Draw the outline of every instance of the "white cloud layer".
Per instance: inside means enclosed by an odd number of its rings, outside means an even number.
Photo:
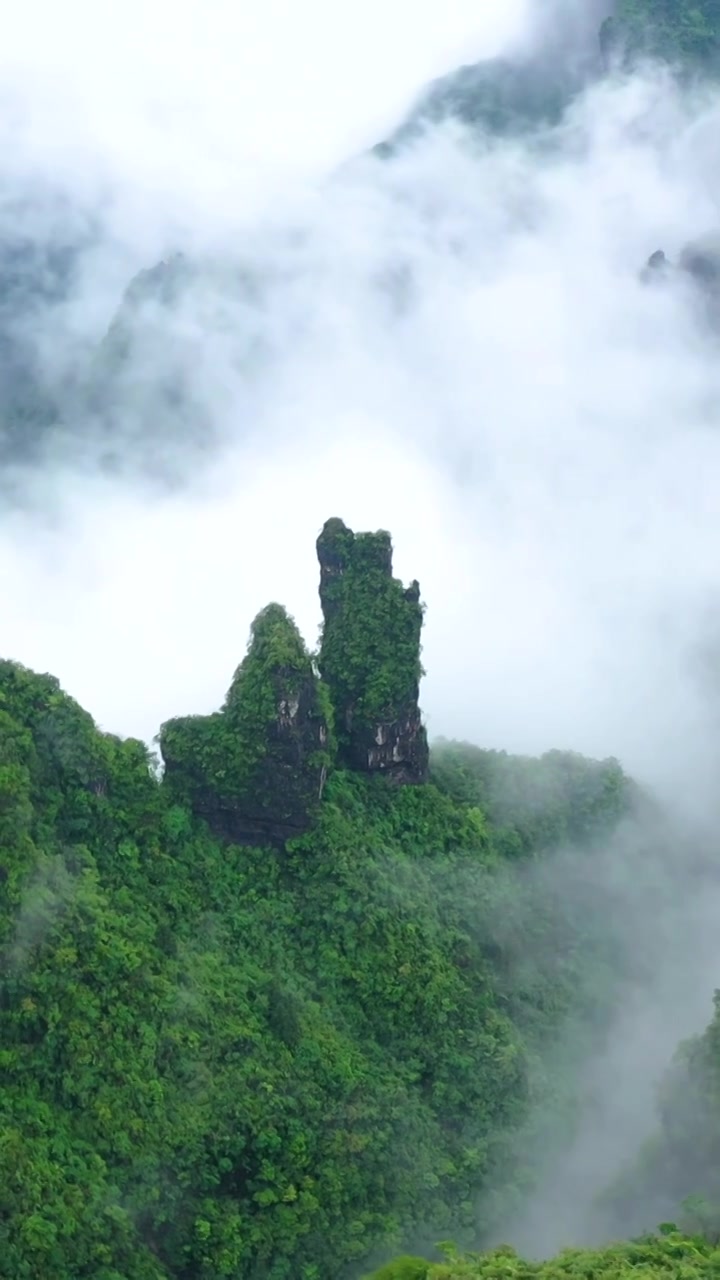
[[[255,203],[293,172],[316,172],[371,144],[402,116],[408,101],[428,79],[450,70],[457,62],[493,54],[522,24],[525,0],[508,0],[503,5],[482,6],[463,0],[350,4],[334,5],[325,0],[265,0],[239,4],[221,0],[128,0],[124,3],[71,0],[59,8],[46,0],[30,0],[9,14],[0,55],[0,84],[5,100],[3,143],[26,156],[33,151],[65,176],[83,183],[99,175],[130,184],[129,199],[180,201],[190,215],[212,221],[225,203],[236,220],[245,202]]]
[[[113,7],[28,5],[14,17],[0,60],[0,75],[21,127],[13,134],[6,114],[5,227],[19,219],[7,198],[42,174],[60,183],[72,206],[100,218],[101,237],[88,255],[69,304],[39,323],[35,336],[49,367],[63,364],[75,343],[100,339],[131,273],[173,246],[250,266],[266,291],[260,301],[207,277],[161,325],[143,379],[173,350],[221,447],[174,495],[159,496],[139,482],[102,480],[72,452],[32,483],[47,514],[6,512],[0,524],[5,653],[55,672],[106,728],[151,737],[164,717],[217,704],[242,653],[250,619],[270,597],[286,602],[313,641],[318,623],[313,539],[326,516],[338,513],[356,527],[388,526],[395,536],[398,572],[419,578],[428,607],[423,698],[432,731],[533,752],[554,745],[618,756],[657,783],[684,767],[690,781],[714,754],[715,703],[699,657],[715,609],[718,367],[713,337],[699,327],[685,296],[640,288],[636,270],[659,243],[671,252],[717,219],[712,182],[718,103],[681,101],[662,80],[596,88],[579,103],[550,150],[514,144],[479,146],[447,126],[391,166],[357,160],[328,184],[317,180],[330,163],[383,135],[429,74],[497,47],[521,30],[522,10],[502,6],[502,21],[458,1],[444,6],[349,9],[346,31],[335,9],[245,6]],[[137,429],[130,404],[118,403],[119,443]],[[164,454],[182,465],[182,440],[166,438]]]
[[[643,289],[637,271],[659,245],[673,257],[686,239],[718,224],[718,97],[681,98],[661,77],[600,86],[579,102],[549,146],[486,142],[447,125],[391,165],[358,159],[328,179],[331,169],[390,132],[427,78],[498,49],[529,30],[524,3],[285,4],[32,3],[12,11],[0,46],[0,251],[11,237],[96,228],[67,302],[33,316],[31,338],[51,383],[102,338],[132,273],[179,248],[201,267],[178,306],[140,317],[127,379],[107,392],[115,418],[115,451],[125,459],[150,449],[178,483],[164,490],[131,465],[113,479],[99,473],[94,425],[79,413],[44,463],[24,476],[20,500],[0,507],[2,654],[54,673],[106,729],[151,739],[165,717],[219,706],[257,611],[273,598],[287,604],[312,644],[319,625],[314,539],[327,516],[340,515],[356,529],[387,527],[394,533],[397,573],[419,578],[427,609],[423,701],[431,732],[525,752],[567,746],[596,755],[612,754],[714,828],[717,811],[720,461],[720,339],[682,288]],[[604,1130],[603,1177],[628,1139],[615,1085],[623,1069],[647,1119],[649,1070],[708,1005],[717,913],[684,899],[671,922],[677,943],[637,1019],[634,991],[618,1014],[618,1045],[602,1061],[606,1108],[578,1139],[573,1174]],[[196,418],[147,410],[149,387],[167,370],[181,370]],[[554,1247],[581,1219],[562,1178],[547,1185],[553,1226],[539,1235]],[[672,1015],[682,983],[697,1002]],[[551,12],[574,31],[571,0]],[[43,183],[65,195],[61,206],[44,194]]]

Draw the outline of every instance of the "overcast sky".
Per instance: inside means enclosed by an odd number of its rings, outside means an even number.
[[[286,604],[314,646],[320,621],[314,541],[326,517],[339,515],[356,529],[391,529],[398,575],[419,579],[426,608],[422,701],[430,732],[528,753],[558,747],[619,757],[631,772],[717,830],[717,779],[720,774],[719,337],[684,288],[644,289],[637,272],[659,246],[674,259],[686,239],[718,224],[720,107],[716,93],[685,98],[659,73],[594,87],[542,148],[439,128],[396,162],[346,161],[392,131],[429,77],[556,30],[581,40],[600,15],[580,1],[366,0],[362,5],[264,0],[91,3],[27,0],[6,13],[0,49],[0,242],[30,236],[40,242],[94,232],[63,304],[9,319],[11,335],[29,341],[51,386],[97,351],[134,272],[179,249],[200,269],[172,309],[138,314],[123,379],[104,388],[120,470],[112,479],[100,468],[97,423],[78,412],[0,512],[1,652],[60,679],[105,729],[151,740],[166,717],[218,708],[245,648],[251,619],[271,599]],[[669,941],[649,989],[628,993],[608,1055],[593,1063],[600,1099],[573,1150],[515,1238],[554,1247],[582,1233],[591,1193],[652,1119],[652,1076],[683,1033],[707,1019],[717,974],[717,905],[691,877],[659,937]],[[609,873],[628,876],[628,938],[640,913],[658,942],[626,849],[608,851]],[[182,405],[168,414],[156,392],[163,380],[184,386]],[[174,489],[157,484],[157,472],[173,472]],[[627,1126],[631,1101],[641,1129]]]
[[[717,219],[715,101],[685,102],[660,78],[601,87],[577,104],[551,151],[540,154],[515,142],[474,148],[456,129],[441,129],[394,166],[361,162],[327,186],[332,166],[388,133],[429,77],[506,47],[530,31],[523,5],[462,3],[343,6],[147,4],[26,4],[12,15],[0,49],[5,231],[44,233],[45,204],[18,213],[9,197],[40,177],[60,185],[72,209],[94,214],[102,231],[63,310],[38,320],[34,339],[50,370],[67,359],[73,343],[100,341],[133,272],[174,247],[250,268],[264,281],[262,301],[206,282],[138,342],[133,372],[141,389],[174,359],[208,421],[208,466],[197,468],[172,422],[160,448],[185,476],[179,492],[163,498],[136,480],[102,481],[90,456],[62,455],[33,478],[34,510],[4,512],[0,524],[4,653],[55,673],[108,729],[152,737],[164,717],[217,705],[241,656],[252,616],[272,597],[286,603],[313,644],[319,621],[314,538],[327,515],[340,515],[357,528],[390,527],[400,574],[419,577],[427,607],[423,700],[431,731],[524,751],[560,745],[620,757],[643,776],[673,778],[681,762],[691,778],[715,750],[716,711],[705,651],[714,644],[718,565],[715,553],[718,369],[715,348],[680,290],[648,294],[636,271],[659,244],[671,254]],[[132,402],[119,399],[117,446],[131,456],[141,421]]]
[[[0,55],[0,72],[6,92],[22,109],[3,125],[16,146],[56,149],[55,163],[93,161],[155,189],[181,185],[178,169],[183,167],[186,189],[209,201],[221,193],[256,195],[261,182],[294,171],[317,172],[378,140],[400,117],[423,83],[462,62],[493,55],[523,30],[526,0],[484,5],[465,0],[375,0],[337,5],[324,0],[247,0],[246,4],[219,0],[128,0],[124,3],[71,0],[59,7],[46,0],[29,0],[8,14]]]

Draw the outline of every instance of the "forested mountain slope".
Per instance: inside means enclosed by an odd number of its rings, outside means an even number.
[[[249,386],[265,367],[272,370],[277,334],[267,315],[276,306],[292,306],[297,274],[305,268],[296,259],[304,235],[296,228],[276,229],[275,255],[266,255],[247,233],[232,254],[200,255],[171,251],[163,261],[150,261],[121,287],[106,325],[66,351],[67,305],[79,287],[99,239],[94,212],[66,207],[53,186],[35,181],[21,196],[0,190],[0,451],[7,462],[35,465],[57,436],[113,472],[144,471],[164,484],[177,483],[180,453],[199,463],[218,441],[217,415],[209,406],[213,390],[202,382],[202,322],[236,333],[233,349],[227,353],[227,377],[243,371]],[[457,121],[484,145],[498,139],[541,138],[543,146],[553,146],[552,133],[583,91],[620,67],[632,68],[648,56],[662,59],[685,76],[714,74],[720,36],[717,0],[700,0],[693,5],[667,0],[611,0],[590,10],[599,17],[580,24],[580,36],[566,30],[569,15],[544,25],[541,38],[531,47],[503,57],[462,67],[429,87],[397,131],[373,150],[387,162],[438,122]],[[402,264],[393,262],[378,282],[378,293],[399,307],[406,287]],[[244,431],[253,427],[243,396],[236,407]]]
[[[104,733],[53,677],[4,658],[0,673],[0,1276],[12,1280],[353,1280],[480,1280],[484,1277],[707,1277],[717,1275],[720,1036],[717,1012],[706,1034],[682,1046],[661,1093],[657,1133],[604,1195],[612,1232],[673,1220],[658,1236],[527,1263],[506,1248],[478,1255],[435,1246],[449,1236],[469,1250],[493,1246],[542,1175],[542,1157],[561,1144],[578,1108],[573,1071],[605,1049],[620,996],[635,984],[642,993],[677,940],[671,904],[685,881],[715,882],[715,843],[699,848],[614,760],[591,760],[567,750],[520,757],[466,742],[429,742],[420,709],[422,605],[418,586],[394,579],[388,533],[356,534],[337,519],[326,522],[318,543],[324,631],[313,653],[281,603],[260,609],[223,705],[205,716],[178,714],[160,727],[158,760],[144,743]],[[315,278],[295,254],[303,234],[288,233],[276,274],[242,245],[232,264],[170,256],[129,281],[97,343],[76,350],[77,363],[43,365],[36,331],[59,334],[87,231],[84,221],[48,246],[28,219],[28,238],[0,252],[0,448],[8,465],[33,459],[59,430],[94,439],[104,464],[123,471],[138,461],[174,478],[188,456],[173,441],[210,447],[218,413],[202,379],[200,311],[218,321],[236,388],[273,374],[276,346],[300,344]],[[587,85],[658,55],[688,78],[714,73],[719,36],[717,4],[620,0],[570,67],[552,42],[538,53],[464,69],[433,88],[372,164],[381,170],[430,121],[461,120],[481,141],[548,133]],[[379,272],[371,306],[401,315],[415,284],[400,255]],[[237,431],[263,430],[250,394],[231,404]],[[291,299],[278,336],[268,298]]]
[[[513,1280],[603,1280],[630,1280],[631,1276],[651,1280],[664,1277],[676,1279],[681,1276],[688,1280],[704,1280],[717,1275],[720,1264],[720,1251],[701,1237],[684,1236],[668,1223],[661,1233],[630,1243],[611,1246],[599,1251],[568,1250],[550,1261],[535,1263],[523,1260],[511,1249],[503,1247],[484,1255],[460,1255],[452,1248],[446,1250],[446,1260],[433,1265],[418,1257],[405,1256],[379,1270],[365,1280],[496,1280],[500,1276]]]
[[[170,771],[159,781],[144,745],[103,734],[53,679],[6,661],[0,666],[2,898],[1,1054],[3,1071],[0,1273],[8,1276],[111,1280],[145,1277],[332,1277],[385,1241],[422,1231],[475,1230],[476,1197],[493,1176],[512,1181],[515,1156],[509,1139],[526,1116],[543,1048],[569,1013],[599,1017],[613,987],[611,948],[591,934],[590,913],[563,904],[552,886],[522,889],[527,859],[569,839],[585,858],[633,807],[633,792],[618,766],[559,754],[534,763],[453,746],[438,749],[430,782],[393,781],[373,755],[351,768],[332,757],[347,695],[321,682],[284,610],[267,609],[229,696],[222,735],[207,760],[200,791]],[[371,712],[407,731],[419,644],[417,627],[407,633],[410,687],[398,662],[403,644],[389,602],[411,609],[416,598],[392,578],[385,535],[353,535],[360,560],[352,570],[360,608],[376,640],[355,669],[354,701],[377,689]],[[305,831],[289,839],[266,831],[261,848],[239,843],[197,796],[221,796],[253,741],[253,802],[264,770],[326,770],[321,795],[310,787]],[[319,692],[297,704],[335,726],[317,761],[315,743],[282,728],[308,680]],[[341,646],[355,634],[354,591],[333,625],[329,643]],[[387,606],[369,613],[362,573],[386,582]],[[242,787],[231,794],[236,814],[248,804]],[[533,966],[527,971],[521,954],[532,938]]]

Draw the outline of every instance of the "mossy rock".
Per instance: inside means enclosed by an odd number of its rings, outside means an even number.
[[[215,832],[237,843],[280,842],[303,833],[310,824],[320,799],[333,754],[330,705],[295,623],[280,605],[270,604],[255,618],[248,654],[236,672],[222,710],[207,716],[194,716],[168,721],[159,735],[167,788],[207,821]]]
[[[319,668],[333,703],[341,761],[346,767],[372,773],[383,773],[398,782],[424,782],[427,776],[429,747],[418,704],[420,678],[423,674],[420,657],[423,612],[417,580],[406,589],[392,574],[392,542],[387,531],[356,534],[336,517],[326,522],[316,544],[321,570],[320,593],[324,622]]]

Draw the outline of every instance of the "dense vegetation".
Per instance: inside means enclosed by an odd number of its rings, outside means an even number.
[[[518,1176],[517,1143],[532,1098],[556,1085],[542,1075],[542,1053],[569,1014],[600,1016],[612,993],[612,957],[591,926],[592,916],[527,874],[535,856],[570,839],[587,856],[632,807],[634,793],[614,761],[596,764],[556,753],[535,763],[448,744],[436,753],[432,783],[394,786],[382,776],[338,769],[329,776],[311,826],[302,836],[256,849],[210,832],[184,776],[160,779],[144,744],[103,734],[53,679],[7,661],[0,664],[0,876],[2,1125],[0,1132],[0,1275],[58,1280],[209,1280],[226,1275],[258,1280],[333,1280],[344,1268],[419,1231],[476,1238],[478,1193]],[[248,727],[270,724],[293,679],[318,681],[298,633],[279,605],[262,612],[220,718],[229,746],[224,779],[214,777],[221,756],[202,761],[204,785],[226,788],[257,767]]]
[[[399,705],[418,718],[420,592],[392,579],[388,535],[353,535],[336,521],[330,528],[349,542],[340,558],[321,554],[325,614],[333,621],[321,677],[292,620],[278,604],[260,612],[223,708],[213,715],[169,722],[160,739],[169,766],[162,778],[144,744],[102,733],[52,677],[0,662],[0,1207],[0,1274],[12,1280],[324,1280],[355,1276],[410,1241],[489,1240],[537,1173],[530,1148],[554,1142],[572,1109],[567,1027],[584,1053],[606,1033],[619,984],[629,978],[613,879],[594,871],[615,845],[621,858],[633,856],[631,834],[646,803],[614,760],[595,762],[555,750],[537,761],[446,741],[436,745],[427,782],[336,765],[333,727],[337,709],[366,691],[373,718]],[[715,1255],[674,1233],[601,1255],[571,1254],[540,1269],[504,1251],[483,1257],[450,1253],[441,1265],[405,1256],[379,1272],[384,1277],[583,1274],[664,1273],[679,1258],[688,1276],[709,1274]],[[685,1098],[689,1078],[708,1103],[688,1116],[671,1100],[663,1149],[680,1191],[714,1189],[718,1025],[681,1055]],[[299,805],[305,817],[299,833],[278,834]],[[369,624],[363,634],[354,601]]]
[[[279,604],[259,614],[222,710],[171,721],[162,730],[163,777],[145,744],[103,734],[52,677],[0,662],[0,1276],[13,1280],[327,1280],[356,1276],[408,1245],[435,1256],[434,1242],[450,1234],[468,1247],[489,1240],[535,1174],[526,1139],[544,1113],[546,1138],[572,1105],[558,1043],[569,1024],[585,1049],[601,1038],[626,971],[613,928],[613,890],[591,874],[608,843],[626,833],[643,801],[615,760],[597,762],[559,751],[533,761],[458,743],[438,743],[430,757],[417,711],[422,611],[416,584],[406,589],[392,577],[387,534],[357,534],[330,521],[323,549],[342,571],[324,581],[325,630],[317,658]],[[596,1252],[570,1251],[548,1262],[526,1262],[507,1247],[480,1255],[447,1248],[439,1262],[408,1254],[375,1269],[374,1280],[443,1280],[674,1277],[697,1280],[720,1272],[720,1000],[708,1032],[681,1047],[660,1098],[658,1132],[606,1196],[620,1222],[624,1203],[658,1189],[680,1228]],[[713,68],[720,38],[719,1],[620,0],[601,34],[604,52],[660,56],[676,66]],[[556,121],[574,90],[540,68],[501,65],[456,77],[442,108],[495,131]],[[53,419],[31,367],[14,355],[6,379],[20,399],[8,417],[21,441],[26,423]],[[382,745],[412,739],[411,772],[423,785],[394,787],[366,766],[381,729]],[[102,404],[106,359],[123,370],[132,339],[132,290],[90,385]],[[151,270],[140,284],[167,302],[168,277]],[[560,892],[552,868],[567,852]]]
[[[335,775],[315,831],[281,853],[219,846],[154,778],[143,746],[103,736],[53,681],[5,663],[0,671],[3,713],[2,836],[5,854],[2,1004],[3,1122],[3,1256],[8,1276],[331,1276],[339,1263],[364,1254],[377,1239],[430,1214],[440,1227],[489,1175],[501,1132],[522,1114],[529,1053],[520,1015],[509,1017],[500,998],[502,978],[488,961],[494,894],[505,891],[489,829],[480,809],[456,803],[436,788],[386,789],[382,780]],[[571,1000],[570,976],[545,974],[535,999]]]
[[[607,50],[616,47],[632,59],[642,56],[658,57],[674,66],[715,70],[720,52],[720,3],[716,0],[699,0],[693,3],[681,3],[677,0],[618,0],[614,15],[605,23],[600,37]]]
[[[583,90],[617,67],[630,71],[648,57],[666,64],[682,75],[716,74],[720,57],[720,0],[616,0],[607,2],[607,14],[596,31],[589,25],[586,38],[577,40],[569,57],[562,19],[554,30],[547,28],[540,43],[512,57],[500,57],[465,66],[436,81],[424,92],[409,118],[391,138],[374,149],[381,158],[392,158],[400,147],[417,139],[428,125],[452,117],[488,137],[545,134],[560,122],[568,108]]]
[[[656,1131],[640,1153],[607,1189],[603,1199],[621,1228],[632,1203],[653,1205],[656,1211],[675,1215],[682,1229],[701,1233],[720,1244],[720,991],[715,991],[714,1016],[705,1032],[680,1044],[672,1064],[663,1080],[658,1099],[658,1122]]]
[[[321,569],[320,596],[324,620],[318,667],[334,709],[340,762],[353,769],[390,771],[404,781],[425,781],[428,760],[427,739],[418,708],[419,684],[421,676],[420,643],[423,613],[417,580],[406,589],[392,574],[392,543],[387,531],[356,534],[335,517],[326,522],[316,544]]]
[[[434,1264],[417,1257],[403,1257],[376,1272],[366,1280],[500,1280],[585,1280],[652,1280],[663,1277],[674,1280],[709,1280],[720,1274],[720,1250],[701,1237],[684,1236],[670,1224],[659,1234],[626,1244],[614,1245],[598,1251],[568,1250],[552,1260],[540,1264],[523,1260],[511,1249],[504,1247],[482,1255],[461,1256],[453,1249],[446,1249],[444,1262]]]
[[[164,724],[160,737],[167,786],[174,797],[205,818],[216,833],[240,841],[297,835],[307,828],[318,806],[328,772],[334,761],[333,714],[327,688],[316,678],[311,659],[296,626],[281,605],[270,604],[253,620],[249,651],[236,672],[221,711],[210,715],[179,718]]]

